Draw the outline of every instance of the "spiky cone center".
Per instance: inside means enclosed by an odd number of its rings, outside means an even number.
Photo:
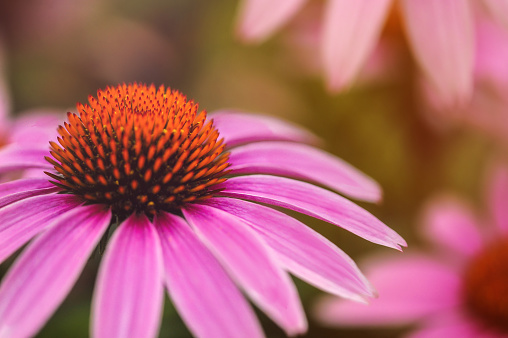
[[[464,292],[467,310],[487,326],[495,329],[507,335],[508,333],[508,238],[504,238],[492,244],[474,258],[466,269],[464,287]]]
[[[58,143],[50,142],[51,157],[46,158],[54,167],[56,173],[47,173],[64,192],[80,196],[87,202],[108,205],[116,216],[122,219],[135,212],[152,216],[159,211],[177,212],[184,204],[209,197],[215,193],[214,186],[225,181],[226,169],[229,165],[225,145],[212,121],[206,121],[206,111],[198,112],[198,105],[177,91],[138,84],[123,85],[97,91],[97,98],[89,96],[89,104],[77,104],[78,114],[68,113],[68,121],[58,128]]]

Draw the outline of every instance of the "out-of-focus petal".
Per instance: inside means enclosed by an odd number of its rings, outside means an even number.
[[[37,196],[44,195],[57,192],[59,188],[55,186],[51,187],[47,187],[38,189],[26,190],[14,193],[4,196],[0,198],[0,208],[24,199],[31,197]]]
[[[491,171],[488,176],[489,181],[487,185],[487,196],[488,204],[491,209],[492,216],[495,224],[501,232],[508,233],[508,207],[507,203],[508,199],[508,168],[500,165],[491,169]]]
[[[330,0],[326,3],[322,43],[322,52],[323,62],[328,80],[328,85],[331,90],[340,90],[351,83],[375,47],[392,0]]]
[[[368,278],[378,291],[380,297],[373,300],[368,305],[346,301],[337,298],[327,297],[318,304],[316,311],[317,318],[327,324],[345,326],[385,326],[409,324],[431,314],[437,314],[441,311],[447,311],[459,305],[461,276],[438,262],[423,255],[405,253],[403,257],[394,257],[374,260],[364,269]]]
[[[214,122],[215,126],[229,147],[244,143],[260,141],[290,141],[315,144],[320,142],[319,138],[307,130],[282,120],[267,116],[243,113],[237,113],[230,111],[217,111],[209,116]]]
[[[250,297],[254,303],[287,332],[287,334],[292,335],[305,332],[307,328],[305,316],[295,287],[286,272],[279,268],[273,253],[253,230],[239,218],[218,209],[203,205],[191,205],[183,209],[184,215],[201,239],[210,249],[232,277],[244,290]]]
[[[505,26],[505,28],[508,28],[508,1],[504,0],[483,0],[484,4],[486,5],[489,10],[491,14],[497,21]]]
[[[49,149],[49,141],[55,141],[58,135],[57,128],[64,116],[58,111],[48,111],[43,112],[39,111],[29,111],[16,118],[12,125],[12,129],[9,140],[14,143],[25,144],[43,149]]]
[[[338,158],[318,149],[306,145],[287,142],[261,142],[238,147],[231,150],[229,161],[232,165],[228,168],[232,173],[263,174],[271,174],[287,176],[308,180],[318,183],[357,199],[368,201],[379,201],[381,197],[381,189],[377,183],[349,164]]]
[[[426,75],[437,90],[442,99],[443,103],[449,106],[464,104],[468,101],[472,93],[473,81],[473,67],[474,45],[473,18],[470,1],[464,0],[402,0],[402,8],[404,20],[409,37],[410,44],[417,60]]]
[[[44,157],[49,155],[49,149],[37,149],[30,147],[23,147],[18,144],[10,144],[0,149],[0,173],[8,172],[9,171],[33,168],[52,169],[52,167],[50,163],[46,161]]]
[[[438,244],[449,250],[452,250],[463,255],[470,256],[474,254],[480,250],[482,246],[482,235],[479,231],[480,227],[478,222],[470,207],[465,203],[450,196],[442,196],[431,201],[425,209],[423,215],[423,230],[424,234],[430,241]]]
[[[275,1],[267,0],[243,0],[240,6],[237,27],[237,34],[243,41],[250,42],[260,42],[267,38],[288,21],[302,7],[306,0],[279,0]]]
[[[198,337],[262,337],[263,333],[253,311],[244,297],[209,250],[203,245],[182,218],[166,213],[160,213],[155,219],[154,224],[159,234],[164,264],[164,272],[169,294],[179,313],[193,334]]]
[[[0,209],[0,263],[4,260],[28,241],[34,236],[49,226],[56,217],[80,205],[82,202],[73,196],[52,194],[50,195],[38,196],[25,199]]]
[[[477,323],[458,311],[450,311],[452,312],[439,316],[435,316],[430,320],[426,320],[424,326],[407,335],[408,338],[436,338],[449,337],[472,338],[501,338],[500,334],[496,332],[486,330],[485,327],[481,327]]]
[[[57,219],[54,226],[34,241],[22,254],[9,270],[0,287],[0,335],[4,337],[21,337],[34,335],[44,324],[67,295],[76,281],[88,258],[108,226],[111,216],[110,210],[105,210],[101,205],[79,207]]]
[[[20,179],[0,184],[0,198],[9,195],[29,190],[38,189],[50,188],[55,186],[46,179],[34,178],[28,179]]]
[[[91,331],[94,337],[156,337],[160,324],[163,301],[163,291],[162,256],[157,232],[146,216],[133,214],[117,228],[108,245],[99,269],[92,305],[92,327]]]
[[[287,215],[267,207],[238,199],[226,198],[213,198],[205,203],[209,205],[218,208],[243,219],[246,223],[254,228],[277,254],[277,260],[282,267],[307,282],[327,292],[351,299],[364,302],[367,297],[372,297],[374,291],[371,285],[361,273],[352,259],[329,241],[299,221]]]
[[[404,239],[368,212],[352,202],[337,194],[311,184],[286,178],[266,175],[250,175],[246,176],[234,177],[216,187],[224,189],[221,194],[279,206],[297,211],[339,226],[359,236],[372,242],[400,250],[400,245],[406,246]]]

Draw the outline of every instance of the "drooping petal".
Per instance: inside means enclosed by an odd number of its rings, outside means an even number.
[[[52,187],[39,188],[21,191],[17,192],[4,196],[0,198],[0,208],[1,208],[13,203],[30,197],[44,195],[53,193],[58,192],[59,188],[53,185]]]
[[[348,200],[332,192],[307,183],[286,178],[264,175],[250,175],[231,178],[217,187],[224,189],[221,194],[279,206],[300,212],[339,226],[363,238],[375,243],[398,249],[406,244],[403,238],[372,215],[362,208]]]
[[[449,250],[450,249],[463,255],[470,256],[478,252],[482,246],[482,235],[479,230],[480,226],[475,216],[465,202],[460,201],[450,196],[442,196],[431,201],[425,209],[423,216],[423,228],[424,234],[431,242],[439,244]]]
[[[507,29],[508,27],[508,1],[504,0],[483,0],[484,4],[486,5],[489,10],[491,14],[497,21],[497,22],[503,24]]]
[[[16,143],[33,147],[38,147],[42,149],[49,149],[49,141],[56,141],[58,136],[57,129],[64,115],[56,111],[30,111],[23,114],[24,115],[17,116],[15,120],[12,124],[12,128],[9,139],[11,143]]]
[[[473,67],[474,45],[473,19],[471,11],[471,4],[465,0],[403,0],[401,6],[410,44],[417,60],[427,77],[436,88],[445,105],[464,104],[471,97],[473,82]]]
[[[146,216],[142,215],[132,215],[117,228],[106,249],[98,274],[92,305],[92,332],[94,337],[156,337],[159,328],[163,301],[163,290],[162,259],[157,232]]]
[[[392,0],[357,0],[353,1],[347,0],[330,0],[326,2],[322,42],[322,52],[323,62],[328,80],[328,85],[331,90],[338,91],[349,85],[358,73],[375,47]]]
[[[253,230],[240,219],[221,210],[203,205],[191,205],[183,209],[184,215],[201,239],[209,248],[236,282],[242,287],[256,305],[261,309],[290,335],[305,332],[307,327],[305,316],[295,287],[286,273],[278,267],[273,253]]]
[[[488,202],[494,222],[500,231],[508,234],[508,210],[507,206],[508,196],[508,168],[504,166],[499,165],[491,169],[492,170],[488,176],[489,180],[487,187],[487,198]]]
[[[215,126],[229,147],[244,143],[260,141],[291,141],[304,143],[315,144],[320,142],[319,138],[310,132],[302,128],[285,121],[268,116],[234,112],[230,111],[217,111],[209,116],[214,122]]]
[[[243,0],[240,7],[237,28],[237,35],[243,40],[247,42],[260,42],[267,38],[288,21],[302,7],[306,0],[280,0],[276,1],[264,0]]]
[[[83,203],[76,197],[69,195],[65,195],[49,194],[51,195],[36,196],[22,200],[0,209],[0,262],[2,262],[14,252],[37,234],[49,226],[56,217],[78,206]]]
[[[56,187],[46,179],[36,178],[31,178],[29,179],[20,179],[0,184],[0,198],[9,195],[20,192],[37,189]]]
[[[154,223],[159,234],[163,257],[165,278],[171,299],[187,326],[196,337],[262,337],[263,333],[254,313],[244,297],[209,250],[203,245],[182,218],[166,213],[160,213],[155,219]]]
[[[38,149],[27,147],[22,147],[17,144],[10,144],[0,149],[0,173],[4,173],[9,171],[33,168],[52,169],[52,165],[43,158],[49,154],[49,149]]]
[[[365,298],[373,296],[373,288],[362,274],[352,259],[329,241],[299,221],[287,215],[267,207],[238,199],[226,198],[212,198],[205,204],[218,208],[243,219],[249,225],[257,231],[271,248],[277,253],[277,261],[281,266],[300,278],[317,287],[327,292],[351,299],[365,302]]]
[[[376,182],[339,158],[318,149],[302,144],[286,142],[260,142],[231,149],[229,161],[232,165],[228,168],[232,173],[253,174],[258,173],[280,175],[309,180],[323,185],[357,199],[378,202],[381,198],[381,189]]]
[[[100,206],[83,206],[75,209],[56,219],[53,227],[35,240],[22,254],[11,268],[0,286],[0,335],[4,337],[21,337],[34,335],[44,324],[64,299],[76,281],[88,258],[108,226],[111,218],[111,213]]]
[[[316,317],[323,322],[331,325],[350,326],[380,326],[403,325],[411,323],[431,314],[435,314],[459,306],[461,279],[461,275],[438,262],[420,254],[411,254],[405,253],[403,257],[394,257],[374,260],[370,263],[370,267],[365,268],[366,275],[379,292],[379,298],[373,300],[368,305],[346,301],[331,297],[324,298],[318,305],[316,311]]]

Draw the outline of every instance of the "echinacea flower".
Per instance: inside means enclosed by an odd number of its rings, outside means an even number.
[[[327,0],[324,9],[320,54],[330,89],[337,91],[349,86],[356,77],[376,45],[382,30],[391,10],[398,10],[405,25],[406,34],[415,58],[429,81],[448,105],[465,102],[470,96],[472,91],[474,50],[473,13],[473,4],[467,0],[354,0]],[[244,41],[257,42],[264,40],[289,21],[308,2],[304,0],[242,0],[238,21],[238,34]],[[508,14],[506,0],[483,0],[482,4],[489,8],[500,21],[508,22]]]
[[[488,337],[508,337],[508,214],[506,206],[508,195],[508,169],[500,166],[493,170],[490,180],[487,202],[491,211],[490,217],[476,214],[471,206],[457,198],[448,195],[437,198],[430,203],[424,214],[424,233],[435,250],[407,253],[402,257],[379,257],[371,259],[366,265],[366,275],[379,292],[379,298],[368,305],[360,306],[334,298],[327,298],[318,304],[316,316],[327,325],[340,326],[371,327],[412,325],[415,329],[408,335],[412,337],[458,337],[465,338]]]
[[[380,199],[380,190],[376,183],[339,159],[308,145],[317,140],[310,132],[269,117],[223,112],[216,113],[209,121],[205,112],[198,112],[198,106],[176,91],[136,84],[100,89],[96,98],[89,96],[89,104],[76,106],[80,115],[68,113],[68,121],[58,128],[58,142],[51,142],[51,156],[47,157],[46,170],[51,179],[23,179],[0,185],[0,260],[6,258],[36,235],[9,270],[0,287],[0,335],[14,337],[35,335],[66,296],[96,245],[111,233],[99,271],[92,303],[91,334],[96,337],[153,337],[158,332],[165,286],[177,309],[193,334],[200,337],[262,337],[259,323],[240,289],[263,311],[290,335],[306,331],[306,319],[289,272],[325,291],[359,301],[372,296],[372,288],[351,259],[338,248],[297,220],[266,205],[291,209],[337,225],[375,243],[395,248],[406,244],[401,237],[366,211],[332,191],[300,180],[316,183],[358,199],[373,201]]]

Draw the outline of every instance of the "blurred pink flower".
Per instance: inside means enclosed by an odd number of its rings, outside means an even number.
[[[435,251],[406,253],[403,257],[377,257],[369,261],[366,274],[379,292],[379,297],[369,305],[359,305],[328,297],[317,305],[317,317],[326,324],[337,326],[387,326],[417,324],[417,328],[408,335],[412,337],[508,337],[508,209],[505,204],[508,199],[508,171],[506,167],[498,166],[492,170],[487,187],[487,201],[490,213],[487,217],[475,214],[469,205],[451,196],[443,196],[432,201],[424,214],[424,233]]]
[[[33,336],[44,324],[70,291],[91,253],[104,235],[114,230],[99,270],[93,301],[91,332],[94,337],[154,337],[158,332],[165,286],[181,316],[193,334],[200,337],[260,337],[262,332],[254,313],[238,287],[263,311],[290,335],[306,332],[307,323],[297,292],[288,272],[330,293],[359,301],[372,296],[371,286],[348,256],[330,242],[295,219],[270,207],[252,202],[294,210],[339,226],[372,242],[399,249],[405,242],[401,237],[368,212],[332,191],[301,180],[319,184],[361,200],[376,201],[381,198],[380,188],[375,182],[341,160],[311,146],[318,138],[306,131],[273,118],[228,112],[216,112],[208,122],[204,111],[199,113],[197,104],[175,91],[135,84],[108,88],[89,98],[89,105],[78,104],[79,115],[68,113],[68,121],[58,129],[59,140],[51,143],[51,155],[45,159],[43,150],[34,166],[45,168],[52,180],[38,178],[13,181],[0,186],[0,262],[37,235],[17,259],[0,285],[0,336]]]
[[[340,0],[328,0],[325,5],[322,31],[320,52],[328,84],[331,90],[338,91],[350,85],[366,62],[377,43],[384,23],[392,10],[398,10],[403,20],[410,45],[416,59],[427,78],[447,105],[452,106],[466,102],[472,93],[474,55],[473,4],[466,0]],[[278,1],[256,0],[244,0],[241,4],[237,28],[238,34],[244,41],[259,42],[265,39],[290,20],[303,6],[308,1],[302,0],[282,0]],[[483,4],[494,12],[500,21],[508,21],[508,10],[499,11],[507,6],[505,0],[482,0]]]

